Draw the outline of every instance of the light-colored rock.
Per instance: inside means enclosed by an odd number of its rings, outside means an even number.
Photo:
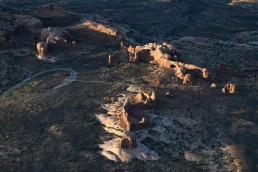
[[[111,65],[114,63],[114,57],[111,55],[109,55],[108,58],[108,64]]]
[[[78,46],[76,42],[74,41],[73,40],[71,44],[72,48],[73,51],[77,51],[78,50]]]
[[[231,94],[235,93],[236,89],[235,86],[236,88],[235,84],[227,84],[222,88],[222,92],[227,94]]]
[[[215,89],[216,89],[216,84],[214,83],[212,83],[210,87],[210,88]]]
[[[43,60],[44,58],[45,60],[48,53],[48,48],[47,44],[43,42],[39,42],[37,45],[38,56],[37,54],[38,59]]]
[[[191,74],[187,74],[184,76],[183,83],[185,85],[187,85],[191,83],[192,82],[192,78]]]

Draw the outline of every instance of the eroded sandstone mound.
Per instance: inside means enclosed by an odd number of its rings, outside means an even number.
[[[134,95],[130,98],[126,97],[117,99],[119,100],[111,104],[107,104],[102,106],[108,111],[108,115],[102,114],[96,115],[97,119],[105,126],[104,128],[107,132],[112,133],[118,136],[113,139],[106,141],[99,146],[104,150],[100,153],[109,159],[115,161],[129,162],[136,158],[142,160],[157,160],[159,157],[156,152],[152,151],[146,146],[140,142],[135,134],[135,131],[143,130],[152,126],[149,121],[147,116],[143,111],[150,109],[154,104],[156,100],[156,96],[154,91],[145,91]]]
[[[143,129],[151,126],[151,124],[148,120],[147,116],[144,114],[144,110],[147,110],[153,104],[156,99],[155,92],[151,91],[152,92],[148,93],[141,92],[134,96],[131,100],[129,98],[124,104],[124,106],[121,114],[119,118],[119,122],[121,127],[127,131],[135,131]]]
[[[37,45],[38,56],[37,54],[38,59],[43,60],[45,60],[47,58],[48,52],[48,45],[47,44],[43,42],[39,42]]]
[[[69,27],[68,26],[68,30],[78,39],[83,41],[90,42],[101,43],[111,45],[120,45],[121,42],[125,41],[125,37],[123,33],[122,33],[118,30],[112,27],[93,21],[89,20],[77,25]]]
[[[235,93],[236,89],[235,86],[236,88],[235,84],[227,84],[222,88],[222,92],[227,94],[231,94]]]
[[[149,43],[149,44],[142,46],[137,46],[135,47],[129,46],[127,50],[129,54],[129,57],[130,61],[141,61],[159,65],[161,67],[162,67],[175,70],[174,71],[176,76],[181,79],[184,79],[186,74],[190,73],[192,71],[198,71],[203,78],[207,79],[209,76],[207,70],[204,68],[199,67],[191,64],[186,64],[178,61],[179,52],[171,45],[167,43],[164,43],[161,45],[154,43]]]
[[[64,9],[52,3],[53,4],[49,4],[41,6],[34,14],[34,16],[40,19],[43,23],[44,27],[55,26],[65,26],[70,25],[78,21],[79,21],[80,17],[77,15],[73,13],[65,11]]]

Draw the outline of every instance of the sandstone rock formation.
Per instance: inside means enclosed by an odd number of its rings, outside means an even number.
[[[132,124],[139,126],[134,130],[145,129],[144,126],[139,123],[145,123],[148,119],[144,117],[134,122],[130,121],[137,118],[131,113],[133,111],[136,116],[142,117],[141,111],[136,105],[133,109],[129,107],[137,104],[136,100],[132,100],[137,96],[135,94],[133,97],[129,98],[125,96],[118,97],[117,101],[113,102],[110,104],[105,104],[101,106],[108,111],[107,114],[100,114],[96,115],[97,119],[105,126],[104,129],[109,133],[114,134],[114,138],[110,140],[104,141],[104,143],[99,145],[102,149],[101,154],[110,160],[117,162],[129,162],[133,160],[133,159],[137,159],[145,161],[150,160],[158,160],[159,158],[158,154],[154,151],[150,149],[139,141],[137,137],[133,131],[129,131],[127,128],[121,127],[121,110],[127,112],[128,108],[130,111],[128,118],[130,119],[126,119],[128,123],[128,126]],[[146,99],[156,100],[152,98],[156,95],[151,92],[146,93],[140,93],[144,95],[138,97],[145,97],[144,100],[140,99],[140,106],[148,108],[154,102],[148,101],[148,105],[145,105]]]
[[[68,27],[68,29],[74,36],[80,40],[85,41],[91,42],[100,43],[111,45],[120,45],[125,39],[125,35],[116,29],[103,24],[88,20],[88,21],[82,23],[78,25]]]
[[[216,89],[216,84],[214,83],[212,83],[210,87],[210,88],[215,89]]]
[[[40,19],[43,23],[44,27],[55,26],[65,26],[70,25],[78,21],[80,18],[79,16],[73,13],[65,11],[64,9],[52,3],[53,4],[49,4],[41,6],[34,14],[34,16]]]
[[[49,27],[47,28],[42,29],[41,34],[41,41],[44,41],[47,45],[48,43],[49,48],[67,48],[71,43],[68,42],[72,39],[72,37],[69,33],[69,32],[64,29],[62,29]]]
[[[231,94],[235,93],[236,90],[235,85],[236,84],[227,84],[222,88],[222,92],[227,94]]]
[[[151,91],[150,93],[139,93],[133,97],[132,97],[131,101],[129,98],[124,104],[124,106],[121,114],[119,118],[119,123],[122,128],[127,131],[134,131],[143,129],[149,127],[151,127],[151,123],[149,122],[147,117],[144,113],[144,110],[148,109],[150,105],[152,105],[156,99],[155,92]]]
[[[187,74],[184,76],[183,83],[185,85],[186,85],[192,82],[192,78],[191,74]]]
[[[42,60],[46,59],[48,52],[48,45],[47,44],[43,42],[39,42],[37,45],[38,57],[37,55],[38,59]]]
[[[114,57],[111,55],[109,55],[108,58],[108,65],[112,65],[114,62]]]
[[[170,69],[173,69],[175,73],[178,78],[183,79],[187,73],[187,71],[199,71],[200,75],[204,78],[207,79],[209,76],[207,70],[204,68],[199,67],[191,64],[187,64],[180,62],[177,61],[177,57],[179,53],[173,46],[167,43],[164,43],[161,45],[154,43],[149,43],[149,44],[142,46],[136,46],[135,48],[131,46],[129,46],[127,50],[129,54],[129,60],[132,61],[141,61],[156,64],[162,67]]]

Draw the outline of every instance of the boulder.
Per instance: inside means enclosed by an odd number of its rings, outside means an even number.
[[[215,89],[217,88],[215,87],[217,87],[215,83],[212,83],[210,87],[210,88]]]
[[[235,85],[236,84],[227,84],[222,88],[222,92],[227,94],[231,94],[235,93],[236,90]]]
[[[188,85],[188,84],[192,83],[192,78],[191,74],[187,74],[184,76],[183,83],[184,85]]]

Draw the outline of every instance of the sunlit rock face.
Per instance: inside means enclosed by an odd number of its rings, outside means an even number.
[[[48,45],[47,44],[43,42],[39,42],[37,45],[38,57],[37,55],[38,59],[42,60],[47,59],[48,51],[49,53],[48,49]]]
[[[229,5],[235,5],[241,3],[255,3],[256,2],[257,4],[257,0],[230,0]]]
[[[191,71],[195,71],[199,72],[199,75],[205,79],[209,78],[208,72],[206,68],[202,68],[195,65],[183,63],[179,61],[177,57],[180,55],[179,51],[171,45],[165,42],[161,45],[154,43],[150,43],[146,45],[142,46],[137,46],[135,47],[129,46],[127,50],[129,54],[129,60],[132,61],[141,61],[159,65],[161,67],[169,69],[172,69],[177,77],[183,80],[184,79],[186,74],[193,72]]]
[[[228,94],[232,94],[236,92],[236,85],[234,84],[227,84],[222,88],[222,92]]]
[[[1,25],[0,34],[0,49],[4,49],[13,48],[15,47],[15,44],[10,40],[11,36],[13,38],[17,37],[19,41],[23,40],[28,42],[29,41],[34,41],[39,33],[41,28],[42,28],[42,24],[40,20],[36,18],[29,15],[14,15],[10,13],[6,12],[0,12],[0,21]]]
[[[107,132],[115,134],[115,139],[105,141],[99,146],[104,150],[100,153],[109,159],[118,162],[120,161],[125,162],[130,162],[134,159],[147,160],[155,160],[159,159],[158,154],[140,142],[135,134],[136,131],[143,130],[151,126],[150,122],[147,120],[147,116],[144,115],[144,110],[149,109],[156,99],[154,91],[147,93],[141,93],[137,94],[130,98],[125,97],[117,99],[118,101],[111,104],[107,104],[103,105],[104,109],[108,110],[108,115],[102,114],[96,115],[97,119],[105,126],[104,128]]]
[[[111,45],[119,45],[122,43],[121,42],[125,41],[125,37],[123,33],[116,29],[107,25],[102,24],[94,21],[88,20],[89,21],[85,21],[79,24],[74,26],[68,27],[68,30],[78,39],[82,41],[99,43]]]

